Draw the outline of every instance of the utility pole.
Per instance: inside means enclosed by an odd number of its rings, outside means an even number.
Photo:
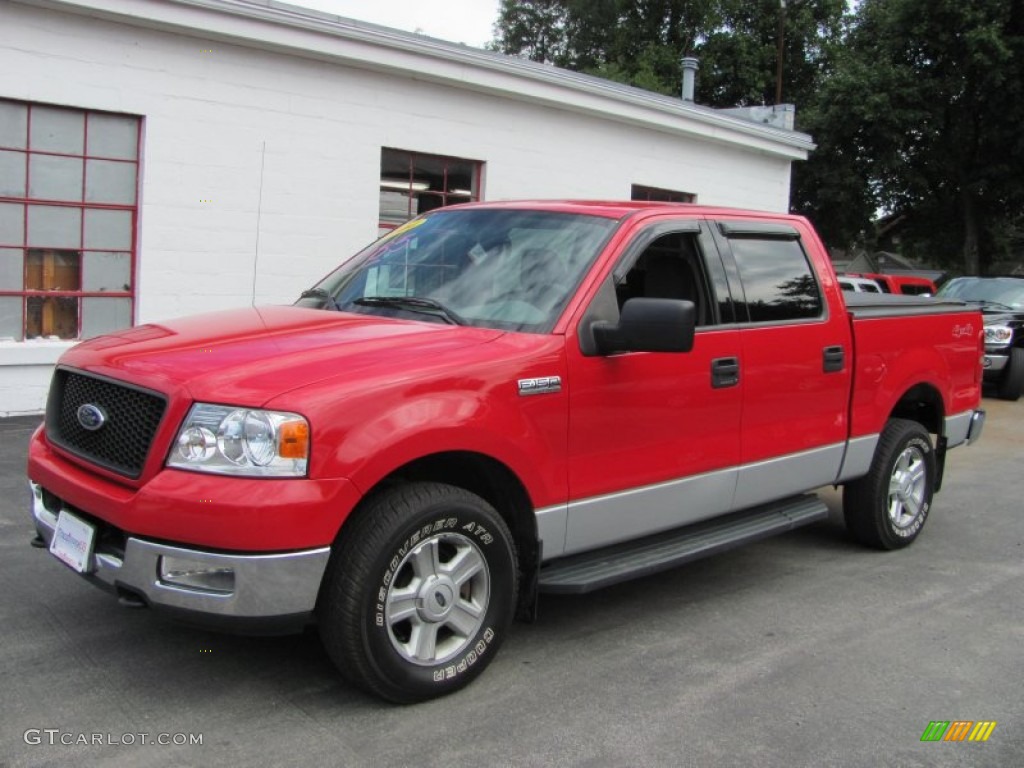
[[[785,22],[786,0],[780,0],[780,6],[778,18],[777,43],[776,93],[775,94],[775,105],[782,104],[783,61],[784,45],[784,30]]]

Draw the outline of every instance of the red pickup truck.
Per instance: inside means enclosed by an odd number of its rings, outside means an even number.
[[[514,617],[531,617],[542,592],[583,592],[663,569],[826,517],[827,509],[812,490],[842,484],[845,521],[855,539],[883,550],[904,547],[920,534],[942,479],[946,451],[980,436],[983,329],[980,313],[957,302],[890,296],[843,296],[814,229],[800,217],[685,205],[587,202],[520,202],[452,206],[413,220],[345,262],[291,306],[242,309],[147,325],[86,341],[65,353],[55,370],[44,424],[32,439],[28,461],[37,544],[129,605],[149,605],[190,620],[248,631],[289,630],[316,621],[328,652],[346,679],[389,700],[416,701],[456,690],[474,678],[493,658]]]

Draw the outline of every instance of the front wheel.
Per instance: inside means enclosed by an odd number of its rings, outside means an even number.
[[[1017,401],[1021,396],[1024,389],[1024,348],[1012,348],[1006,367],[999,381],[997,393],[1002,400]]]
[[[931,506],[936,474],[934,450],[928,432],[918,422],[902,419],[891,419],[882,432],[868,475],[844,485],[843,508],[847,528],[853,537],[863,544],[880,549],[891,550],[907,546],[915,540],[925,523]]]
[[[332,660],[346,679],[364,690],[399,703],[410,703],[450,693],[468,684],[489,664],[509,628],[515,608],[518,582],[515,549],[506,523],[487,501],[461,488],[437,483],[412,483],[393,487],[370,499],[347,524],[334,548],[318,606],[321,637]]]

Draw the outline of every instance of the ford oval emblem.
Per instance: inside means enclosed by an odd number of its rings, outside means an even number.
[[[85,429],[89,431],[97,431],[107,422],[107,416],[103,409],[96,405],[92,404],[84,404],[79,407],[77,411],[77,419],[79,424]]]

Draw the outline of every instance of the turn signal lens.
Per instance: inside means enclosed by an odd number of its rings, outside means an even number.
[[[309,427],[305,421],[290,421],[279,425],[279,442],[278,453],[282,458],[295,459],[307,459],[309,452]]]

